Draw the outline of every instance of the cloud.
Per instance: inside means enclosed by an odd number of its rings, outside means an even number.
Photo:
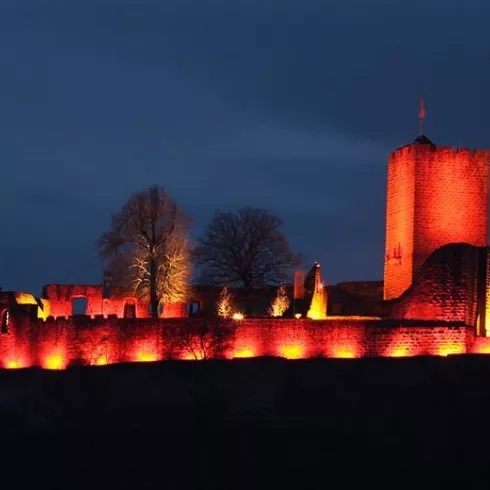
[[[487,23],[490,7],[484,1],[468,0],[463,10],[456,0],[398,1],[240,0],[167,0],[87,0],[83,2],[7,0],[0,5],[0,44],[3,48],[0,81],[0,126],[4,167],[0,189],[0,205],[10,210],[3,218],[5,282],[17,278],[7,260],[16,264],[18,275],[35,289],[49,274],[50,280],[65,280],[69,270],[73,282],[98,275],[99,265],[94,258],[93,239],[106,227],[110,217],[131,193],[153,183],[162,184],[195,219],[195,237],[215,210],[250,205],[269,207],[280,215],[296,248],[329,264],[329,281],[360,277],[382,277],[382,266],[386,159],[389,151],[411,141],[417,133],[418,98],[424,95],[427,109],[426,132],[436,143],[488,147],[490,97],[487,90],[490,80]],[[22,245],[32,259],[11,261]]]

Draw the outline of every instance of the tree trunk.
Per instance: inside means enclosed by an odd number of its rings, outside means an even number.
[[[150,272],[150,306],[151,314],[152,318],[158,318],[158,299],[157,290],[156,283],[157,285],[156,277],[156,273],[157,269],[156,260],[151,257],[149,266]]]

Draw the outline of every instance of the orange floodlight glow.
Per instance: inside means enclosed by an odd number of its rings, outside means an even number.
[[[153,362],[157,361],[157,356],[155,353],[149,352],[138,352],[137,355],[137,361],[140,362]]]
[[[334,350],[334,357],[336,358],[340,358],[347,359],[356,358],[355,352],[351,348],[347,347],[340,347]]]
[[[406,347],[398,347],[388,354],[388,357],[398,358],[403,357],[407,357],[409,354],[408,348]]]
[[[201,352],[196,351],[195,353],[189,353],[189,352],[183,356],[183,359],[186,360],[203,360],[204,358],[204,354]]]
[[[256,357],[254,350],[250,348],[245,348],[235,352],[234,351],[233,358],[251,358]]]
[[[53,370],[60,370],[64,369],[65,365],[64,364],[64,359],[59,354],[55,354],[55,355],[48,356],[45,361],[44,366],[46,369]]]
[[[439,347],[437,351],[437,355],[444,357],[447,357],[448,355],[461,354],[463,353],[463,347],[460,345],[451,344],[453,345],[446,345]]]
[[[108,365],[108,361],[107,356],[101,356],[96,360],[94,364],[98,366]]]
[[[11,361],[7,361],[6,366],[7,369],[19,369],[23,367],[22,362],[19,360],[9,360]]]
[[[304,357],[304,350],[303,346],[299,345],[284,345],[279,348],[279,352],[281,356],[287,359],[300,359]]]

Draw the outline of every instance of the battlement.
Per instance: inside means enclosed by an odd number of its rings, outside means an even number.
[[[435,154],[443,158],[451,158],[456,155],[464,159],[485,160],[488,164],[490,160],[490,150],[482,149],[474,149],[463,147],[437,146],[432,145],[415,143],[397,149],[389,154],[389,163],[403,159],[422,155],[432,156]]]

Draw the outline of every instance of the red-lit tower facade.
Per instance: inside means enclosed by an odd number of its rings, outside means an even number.
[[[429,256],[441,246],[452,243],[465,243],[480,247],[487,246],[488,214],[488,185],[490,152],[486,150],[472,150],[464,148],[439,147],[422,134],[413,143],[401,148],[390,154],[388,166],[385,261],[384,270],[384,299],[397,298],[412,285],[414,276]]]

